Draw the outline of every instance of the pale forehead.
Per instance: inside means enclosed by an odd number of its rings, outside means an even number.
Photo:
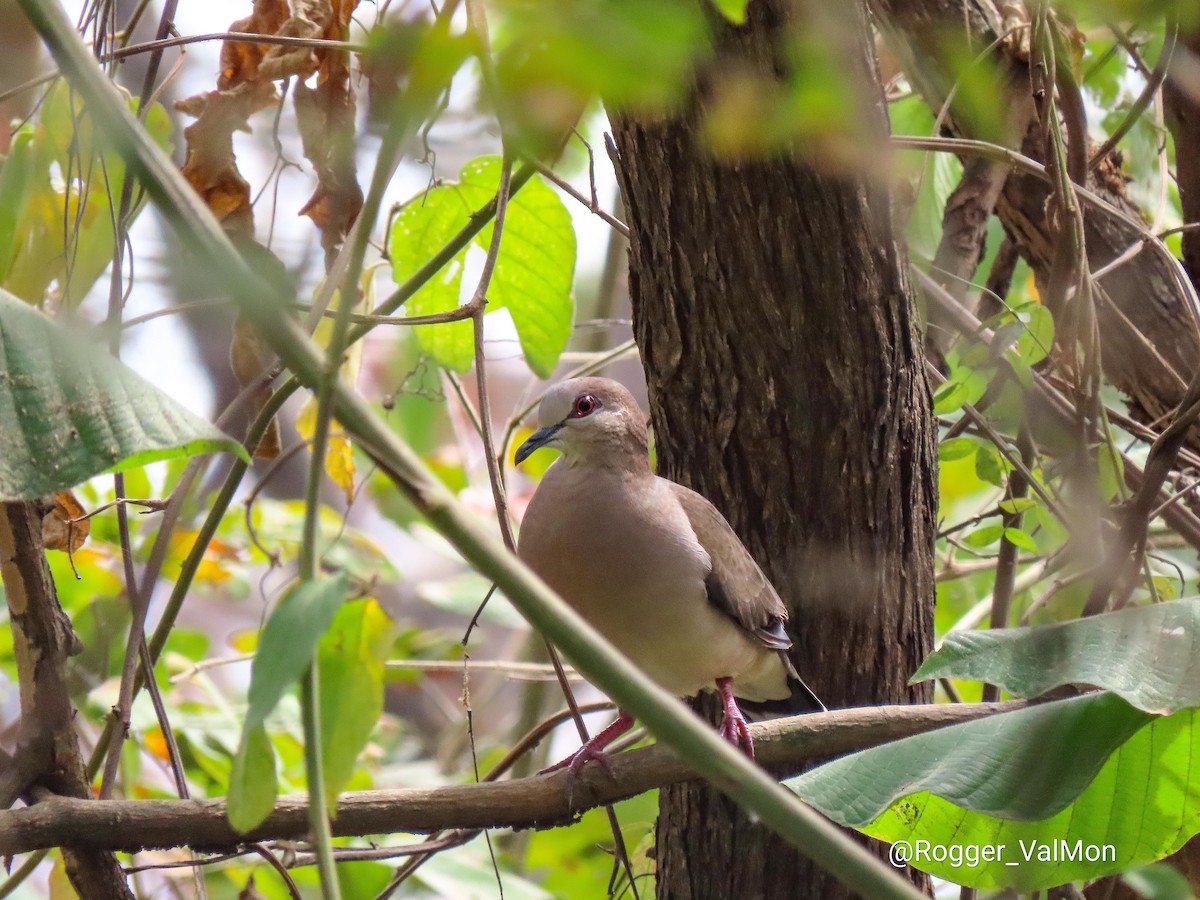
[[[631,394],[620,383],[604,378],[589,377],[567,380],[556,385],[546,394],[539,407],[538,416],[539,424],[543,426],[559,423],[568,416],[575,400],[580,394],[589,393],[598,398],[604,406],[609,408],[630,407],[637,409],[637,405]]]

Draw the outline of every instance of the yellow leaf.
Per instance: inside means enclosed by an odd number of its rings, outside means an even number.
[[[348,505],[353,501],[354,491],[354,478],[355,470],[351,444],[340,425],[335,424],[332,428],[325,460],[325,469],[330,478],[343,490]]]
[[[49,876],[49,900],[78,900],[78,895],[68,877],[65,869],[65,865],[60,852],[57,854]]]
[[[146,748],[150,753],[162,760],[170,762],[170,755],[168,746],[162,731],[156,728],[146,733],[144,737]]]
[[[351,443],[343,427],[335,420],[330,423],[328,442],[324,462],[325,470],[333,482],[343,490],[348,505],[353,501],[355,469]],[[351,386],[356,384],[362,361],[362,342],[357,342],[346,352],[339,370],[340,377]],[[316,406],[315,397],[310,396],[298,415],[295,423],[298,432],[305,441],[312,441],[316,428]],[[364,273],[359,299],[354,308],[355,312],[363,312],[373,301],[373,267]],[[333,319],[324,316],[314,331],[313,337],[316,343],[323,347],[327,347],[333,328]]]

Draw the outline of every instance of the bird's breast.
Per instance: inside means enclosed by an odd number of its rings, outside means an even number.
[[[709,557],[697,540],[684,512],[671,495],[657,492],[657,479],[640,492],[629,492],[626,486],[589,482],[570,486],[544,482],[529,507],[520,534],[519,555],[587,621],[664,688],[683,697],[711,687],[716,677],[735,676],[759,665],[764,650],[708,601],[705,579],[709,571]],[[611,497],[597,494],[604,487],[612,490]]]

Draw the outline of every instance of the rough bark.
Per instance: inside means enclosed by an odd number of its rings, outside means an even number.
[[[1098,281],[1097,316],[1101,341],[1101,361],[1105,377],[1129,397],[1135,418],[1147,422],[1156,420],[1176,406],[1200,355],[1200,337],[1166,262],[1155,252],[1142,252]],[[1007,102],[1031,106],[1027,32],[1018,27],[1029,19],[1020,4],[972,0],[868,0],[876,18],[910,81],[935,110],[942,106],[957,76],[950,59],[965,46],[979,52],[1000,38],[992,57],[1007,83],[1026,92],[1010,94]],[[1047,282],[1057,248],[1056,227],[1048,215],[1049,185],[1031,176],[1015,175],[1008,179],[995,209],[1008,234],[1042,286]],[[1112,261],[1141,240],[1134,228],[1094,209],[1084,209],[1087,257],[1093,272]],[[1092,171],[1087,186],[1111,204],[1138,219],[1142,215],[1124,191],[1125,178],[1111,156]],[[981,133],[966,111],[952,104],[948,124],[956,136],[988,139],[996,136]],[[1031,123],[1017,149],[1040,162],[1046,157],[1036,128]]]
[[[1164,86],[1164,98],[1168,124],[1175,142],[1176,154],[1176,177],[1180,195],[1184,223],[1200,223],[1200,30],[1186,37],[1176,49],[1180,63]],[[1194,284],[1200,285],[1200,230],[1184,231],[1182,238],[1184,264]]]
[[[65,677],[65,660],[79,649],[78,639],[60,606],[46,559],[42,536],[42,511],[36,502],[11,502],[0,505],[0,570],[9,609],[20,686],[21,716],[17,757],[21,769],[30,776],[30,782],[17,787],[20,793],[50,792],[73,798],[91,798],[73,721],[74,714]],[[133,898],[120,865],[112,853],[67,846],[61,848],[67,874],[79,896],[101,900]]]
[[[943,218],[943,233],[933,261],[931,274],[949,293],[974,312],[976,299],[968,296],[972,280],[984,254],[987,226],[1008,174],[1006,167],[990,159],[965,159],[963,173],[958,185],[948,198]],[[926,349],[931,358],[939,361],[956,336],[952,324],[938,317],[936,305],[927,308]]]
[[[918,326],[905,275],[906,262],[891,230],[888,195],[881,185],[858,175],[825,175],[795,157],[725,162],[712,157],[703,139],[701,88],[689,113],[653,121],[618,119],[612,123],[631,230],[630,277],[637,337],[647,374],[659,465],[665,474],[702,492],[722,510],[789,604],[795,661],[802,675],[830,707],[916,701],[929,697],[927,686],[909,687],[906,680],[930,648],[934,596],[932,554],[936,500],[935,436]],[[780,898],[849,896],[844,888],[704,785],[686,785],[662,791],[657,843],[658,891],[662,898]],[[808,23],[789,20],[788,10],[819,11],[821,6],[764,0],[750,4],[744,27],[717,26],[715,70],[750,66],[761,76],[772,76],[785,65],[780,43]],[[862,4],[849,4],[849,76],[871,87],[866,118],[882,133],[885,118]]]

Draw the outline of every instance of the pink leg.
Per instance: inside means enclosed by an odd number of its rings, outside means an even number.
[[[565,759],[540,771],[539,774],[545,774],[567,768],[566,786],[568,799],[572,795],[575,780],[579,772],[588,761],[597,761],[612,776],[612,771],[605,748],[617,738],[628,731],[634,724],[634,716],[621,709],[618,718],[612,723],[585,743],[579,750]]]
[[[734,745],[743,749],[747,756],[754,760],[754,748],[747,721],[738,706],[732,690],[733,681],[731,677],[717,678],[716,683],[722,697],[724,712],[719,731],[722,737]]]

